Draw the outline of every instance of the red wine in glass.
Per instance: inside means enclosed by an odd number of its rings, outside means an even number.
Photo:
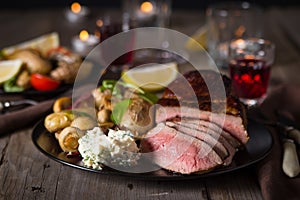
[[[266,94],[269,80],[270,76],[270,66],[268,66],[264,60],[257,59],[253,58],[250,59],[244,58],[240,59],[237,59],[230,62],[229,65],[230,74],[232,82],[232,88],[235,94],[242,99],[256,99],[263,98]]]
[[[134,28],[134,27],[133,23],[129,21],[125,21],[121,18],[108,16],[104,16],[103,19],[101,19],[97,20],[97,30],[100,36],[100,42],[102,42],[110,37],[114,36],[115,35],[124,31],[128,31],[129,29]],[[115,46],[122,45],[122,48],[124,48],[128,49],[128,52],[114,60],[111,64],[112,65],[121,66],[130,63],[133,59],[133,51],[129,51],[133,45],[133,38],[132,37],[127,43],[121,44],[119,44]],[[111,54],[115,52],[103,52],[105,58],[106,54]]]

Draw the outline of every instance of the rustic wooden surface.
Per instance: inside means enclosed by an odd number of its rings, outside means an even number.
[[[36,149],[31,139],[33,125],[31,124],[25,129],[19,130],[5,136],[0,137],[0,199],[131,199],[216,199],[262,199],[259,186],[255,174],[255,165],[237,171],[222,175],[203,179],[180,181],[162,181],[140,180],[130,177],[125,177],[102,175],[81,170],[66,166],[50,159]],[[295,84],[300,82],[299,76],[300,68],[300,45],[299,8],[278,8],[274,7],[265,11],[264,25],[265,29],[265,37],[270,39],[276,43],[276,60],[272,73],[272,87],[285,82]],[[62,10],[41,10],[34,11],[30,10],[0,11],[0,18],[0,48],[52,31],[58,31],[61,36],[62,44],[68,46],[72,35],[76,34],[81,26],[67,23]],[[204,12],[198,12],[174,11],[172,18],[172,25],[174,29],[190,35],[204,24]],[[85,23],[90,29],[94,29],[94,17]],[[102,11],[95,9],[94,14]]]

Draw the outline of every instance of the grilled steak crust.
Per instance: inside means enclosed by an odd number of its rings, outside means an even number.
[[[159,99],[158,104],[165,106],[186,106],[199,108],[200,110],[211,111],[220,113],[224,113],[236,116],[242,117],[244,126],[247,126],[246,112],[246,108],[233,93],[231,89],[231,82],[229,78],[214,71],[210,70],[202,70],[200,71],[191,71],[178,78],[168,85],[163,94],[161,99]],[[223,81],[224,87],[220,87],[220,83],[222,83]],[[225,88],[225,95],[218,95],[224,93]],[[226,95],[226,98],[223,99],[221,98]],[[209,92],[209,87],[211,91],[214,92]],[[208,89],[207,85],[209,85]]]
[[[223,161],[217,153],[208,145],[204,142],[191,136],[185,134],[173,128],[167,126],[161,123],[154,128],[148,132],[147,137],[141,141],[141,148],[143,153],[151,153],[151,160],[155,162],[158,165],[165,169],[184,174],[190,174],[196,172],[205,172],[213,169],[223,164]]]
[[[243,116],[243,122],[245,126],[247,125],[247,121],[245,115],[246,112],[245,107],[243,104],[241,104],[237,98],[233,96],[228,96],[225,100],[213,101],[210,100],[209,97],[203,97],[201,96],[196,98],[199,101],[191,101],[183,99],[184,100],[173,99],[163,98],[159,99],[157,103],[162,106],[174,106],[172,107],[184,106],[196,108],[201,110],[217,112],[218,113],[225,113],[230,115],[239,116]]]
[[[211,70],[203,70],[199,71],[195,70],[196,71],[191,71],[178,78],[168,85],[163,94],[162,98],[173,99],[179,98],[183,98],[187,100],[192,99],[195,95],[195,93],[197,97],[208,97],[211,95],[207,86],[212,89],[216,91],[223,90],[223,88],[219,88],[218,82],[224,82],[226,97],[231,93],[231,81],[227,76],[223,76],[218,73]],[[175,95],[174,90],[176,93]],[[219,91],[222,92],[224,91]]]

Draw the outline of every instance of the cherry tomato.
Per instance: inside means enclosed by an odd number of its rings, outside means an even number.
[[[31,76],[31,84],[33,88],[37,90],[44,91],[54,90],[58,88],[59,87],[61,82],[53,79],[47,76],[36,73],[33,73]]]

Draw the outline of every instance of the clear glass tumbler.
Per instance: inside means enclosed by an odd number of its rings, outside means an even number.
[[[275,53],[275,44],[268,40],[263,39],[259,38],[250,38],[248,39],[238,39],[234,40],[230,43],[229,54],[229,69],[233,92],[239,97],[242,102],[249,106],[257,105],[263,102],[266,97],[271,71],[271,67],[274,61]]]
[[[228,69],[228,52],[229,44],[232,39],[246,38],[251,37],[263,37],[262,25],[263,13],[261,8],[257,5],[247,2],[218,2],[208,6],[206,14],[207,20],[206,24],[208,29],[207,40],[208,51],[214,62],[220,69]]]

